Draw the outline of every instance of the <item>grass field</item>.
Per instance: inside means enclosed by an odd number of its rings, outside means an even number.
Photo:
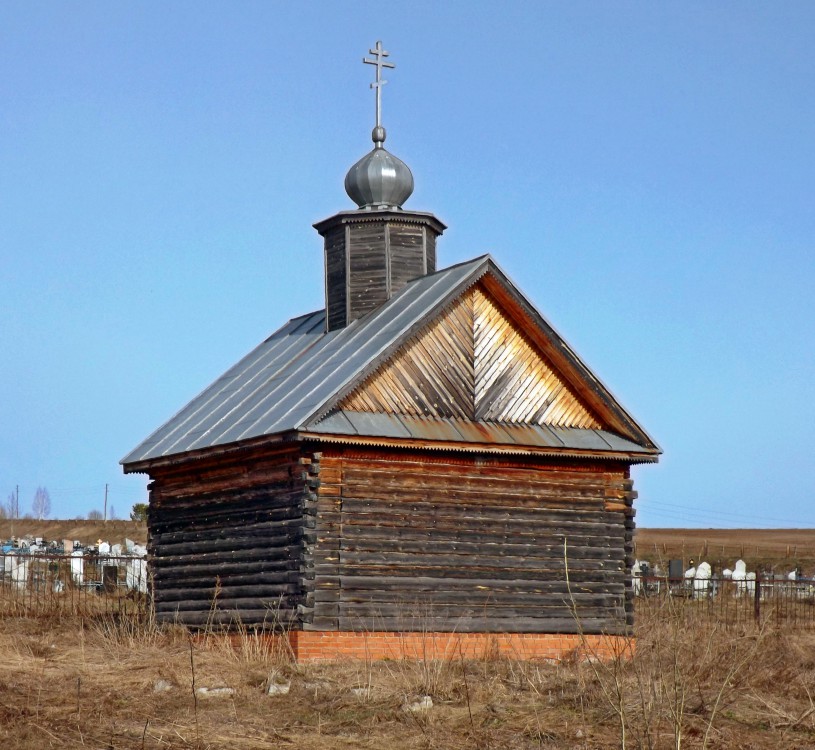
[[[126,520],[100,521],[74,520],[44,520],[22,519],[9,520],[0,518],[0,541],[16,536],[30,535],[34,537],[41,537],[48,541],[77,540],[86,545],[96,543],[99,539],[112,543],[122,543],[126,537],[137,543],[145,544],[147,539],[146,523]]]
[[[651,560],[683,559],[687,562],[691,558],[698,562],[705,560],[720,570],[725,567],[732,567],[735,560],[741,558],[747,562],[750,569],[771,570],[785,573],[799,566],[806,575],[815,575],[815,529],[637,529],[635,536],[636,556]]]
[[[604,663],[570,657],[560,662],[526,662],[509,659],[355,662],[316,665],[292,664],[285,654],[268,650],[263,640],[244,632],[231,647],[222,638],[195,638],[178,626],[161,629],[111,618],[31,620],[11,618],[0,619],[0,736],[4,750],[19,748],[295,748],[325,750],[332,748],[441,749],[496,749],[741,748],[778,750],[815,747],[815,634],[784,632],[750,624],[730,630],[702,616],[691,601],[668,599],[640,602],[637,653]],[[291,684],[288,694],[271,697],[265,690],[269,682]],[[205,698],[196,689],[230,687],[233,694]],[[434,706],[419,712],[405,709],[427,695]]]

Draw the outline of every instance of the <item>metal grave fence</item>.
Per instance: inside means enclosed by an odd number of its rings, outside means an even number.
[[[120,614],[143,615],[149,613],[150,607],[147,566],[145,557],[90,554],[60,554],[32,553],[15,551],[0,555],[0,616],[26,616]]]
[[[757,622],[790,629],[815,629],[815,578],[788,579],[767,574],[748,577],[739,581],[715,575],[708,578],[670,578],[662,576],[638,576],[633,579],[634,594],[643,600],[668,596],[682,598],[686,612],[704,617],[727,626]]]

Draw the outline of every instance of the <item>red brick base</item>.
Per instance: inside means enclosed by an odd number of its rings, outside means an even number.
[[[617,636],[564,634],[540,634],[377,632],[293,631],[287,635],[292,656],[298,661],[317,661],[351,659],[379,660],[386,659],[435,659],[504,657],[523,659],[546,658],[556,659],[573,658],[598,658],[604,660],[634,655],[635,642],[633,638]]]

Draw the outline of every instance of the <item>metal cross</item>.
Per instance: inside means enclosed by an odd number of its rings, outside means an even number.
[[[375,56],[375,59],[371,59],[363,58],[363,63],[376,66],[376,81],[369,86],[376,90],[376,128],[381,127],[381,94],[382,86],[388,82],[382,79],[382,68],[395,68],[395,64],[384,61],[384,58],[388,57],[389,53],[383,49],[381,41],[377,41],[374,49],[370,49],[369,53]]]

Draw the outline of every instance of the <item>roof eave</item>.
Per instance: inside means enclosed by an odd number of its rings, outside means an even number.
[[[121,462],[125,474],[145,473],[150,474],[155,470],[179,465],[185,463],[229,456],[269,446],[297,442],[300,438],[296,431],[290,430],[278,433],[245,440],[235,443],[213,446],[197,450],[178,453],[138,461],[126,462]]]
[[[537,456],[618,461],[633,464],[658,462],[661,451],[643,448],[643,452],[546,447],[509,444],[422,440],[414,438],[389,438],[377,436],[327,434],[317,431],[299,431],[297,435],[299,440],[372,447],[393,448],[411,448],[425,450],[485,454]]]

